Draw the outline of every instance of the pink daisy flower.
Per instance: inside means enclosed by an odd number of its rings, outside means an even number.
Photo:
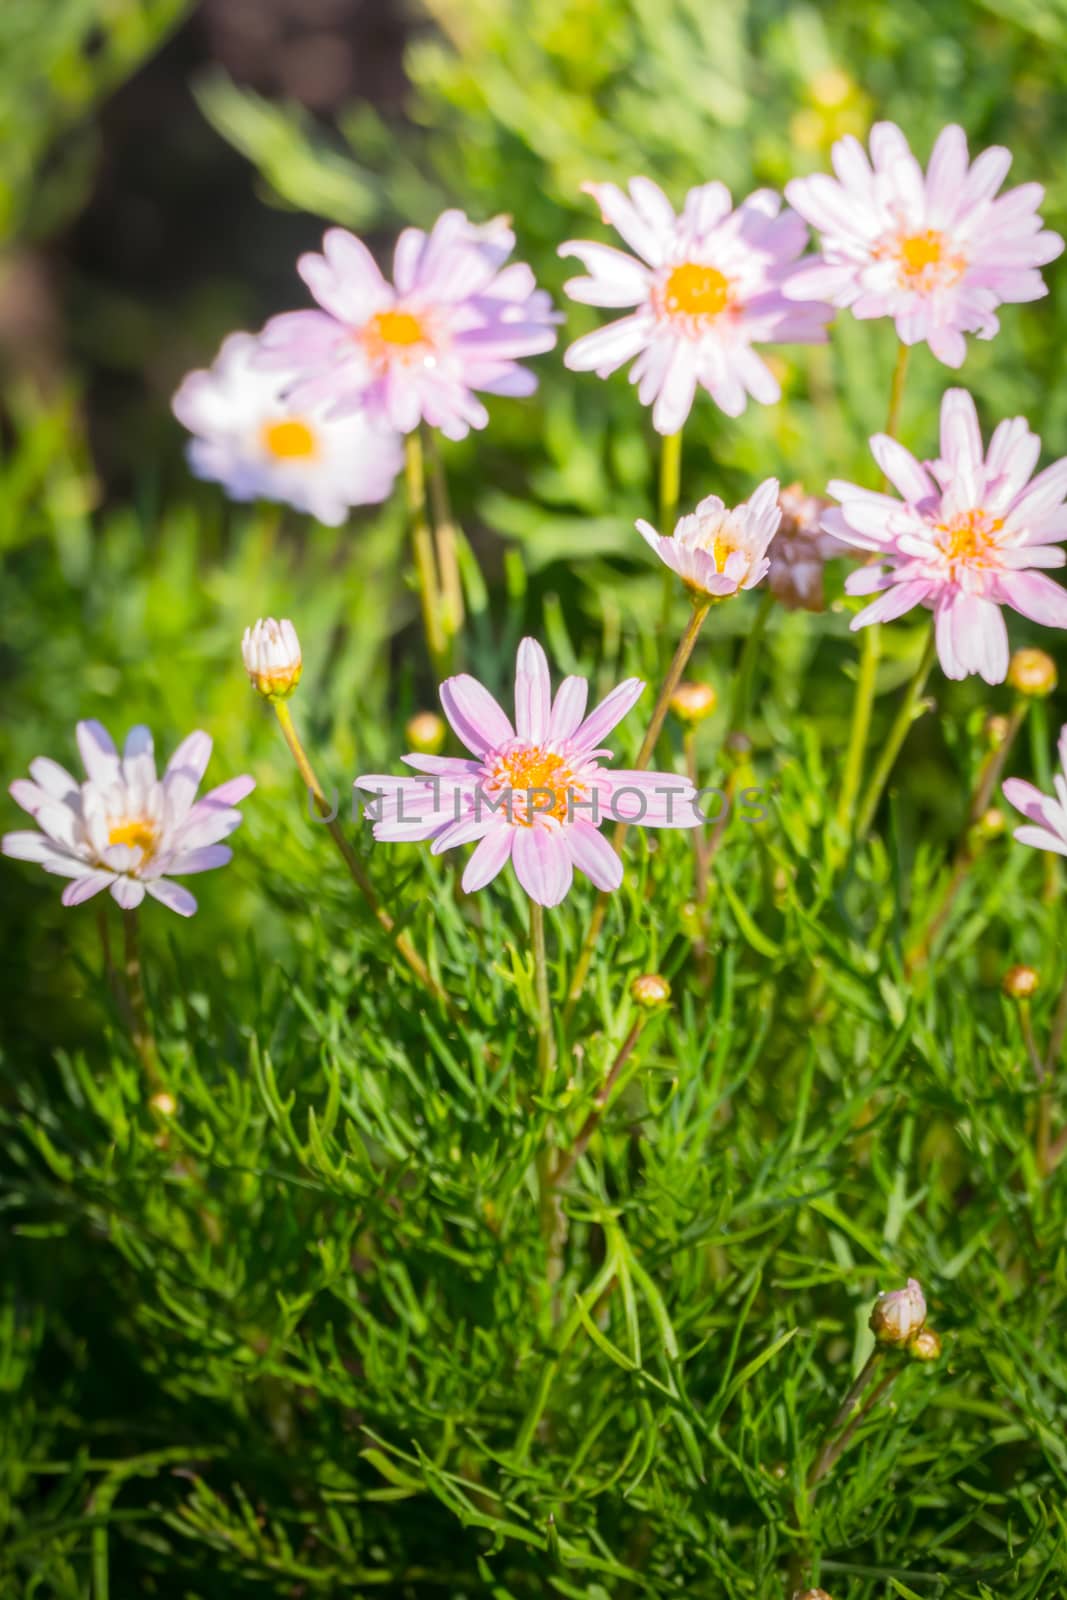
[[[461,882],[466,893],[483,888],[511,861],[523,890],[540,905],[555,906],[568,894],[576,866],[601,890],[615,890],[622,881],[622,861],[598,829],[606,819],[653,827],[694,827],[704,820],[695,805],[696,790],[674,774],[602,768],[602,742],[636,703],[645,686],[640,679],[626,679],[587,717],[587,681],[568,676],[552,698],[548,664],[542,647],[529,637],[520,643],[516,668],[514,725],[491,694],[467,674],[447,679],[439,691],[446,717],[473,760],[413,754],[403,758],[422,778],[369,774],[356,778],[357,787],[376,796],[367,813],[375,819],[374,836],[380,840],[431,840],[434,855],[464,843],[477,842]]]
[[[824,528],[849,544],[881,558],[849,575],[845,587],[849,594],[879,596],[853,619],[852,629],[897,618],[919,604],[934,611],[938,653],[945,675],[956,680],[977,672],[990,684],[1004,681],[1009,661],[1008,633],[999,607],[1005,604],[1031,620],[1047,626],[1067,627],[1067,591],[1036,569],[1062,567],[1067,559],[1059,544],[1067,537],[1067,459],[1060,460],[1032,479],[1041,444],[1022,416],[999,423],[985,453],[975,406],[967,391],[952,388],[942,397],[940,460],[920,464],[902,445],[883,433],[871,438],[871,454],[904,501],[841,481],[830,482],[828,492],[842,504],[824,516]]]
[[[121,759],[106,729],[97,721],[81,721],[75,732],[87,778],[82,784],[54,760],[39,756],[30,765],[31,780],[16,780],[9,789],[15,801],[33,817],[38,829],[8,833],[0,841],[4,855],[38,864],[49,872],[72,880],[63,891],[62,904],[74,907],[106,888],[125,911],[138,907],[146,893],[183,916],[190,916],[198,909],[195,897],[171,878],[228,864],[233,852],[219,842],[238,827],[242,817],[236,807],[256,786],[250,776],[234,777],[197,800],[196,794],[211,753],[212,739],[200,730],[189,735],[175,751],[161,780],[157,778],[151,732],[141,725],[130,730]]]
[[[560,255],[577,257],[590,275],[568,281],[564,289],[573,300],[601,307],[636,307],[629,315],[577,340],[564,355],[571,370],[596,372],[602,379],[636,357],[630,376],[644,405],[653,404],[653,425],[662,435],[676,433],[687,419],[699,383],[728,416],[742,414],[749,396],[762,404],[774,404],[782,394],[778,380],[752,347],[759,343],[824,342],[831,308],[820,304],[796,305],[782,293],[806,244],[809,232],[799,216],[781,210],[781,197],[768,189],[755,192],[733,210],[730,191],[718,181],[690,190],[679,216],[658,186],[645,177],[631,179],[628,198],[615,184],[587,184],[582,187],[598,201],[604,222],[614,227],[637,256],[600,243],[572,241],[560,246]]]
[[[1048,796],[1029,782],[1014,778],[1004,781],[1003,791],[1010,804],[1028,819],[1028,823],[1015,830],[1014,837],[1017,841],[1044,850],[1067,856],[1067,724],[1060,731],[1058,750],[1061,771],[1053,777],[1055,797]]]
[[[672,535],[662,536],[646,521],[640,518],[635,525],[651,548],[682,580],[692,592],[719,600],[756,586],[766,576],[770,566],[768,551],[781,519],[778,481],[770,478],[760,485],[749,501],[729,510],[718,496],[710,495],[699,503],[694,512],[680,518]]]
[[[321,409],[298,408],[282,398],[286,374],[262,370],[260,342],[251,334],[238,332],[226,338],[211,368],[188,373],[171,401],[175,416],[194,436],[187,447],[190,466],[198,477],[222,484],[231,498],[240,501],[262,499],[286,503],[328,525],[341,525],[354,506],[381,502],[388,497],[404,459],[399,435],[372,416],[358,415],[337,419],[324,416]]]
[[[965,134],[959,126],[949,125],[938,136],[925,177],[900,128],[885,121],[874,126],[870,135],[870,163],[860,142],[851,135],[836,142],[830,154],[838,180],[822,173],[790,181],[785,192],[792,207],[822,234],[822,256],[792,277],[784,292],[788,298],[822,297],[862,318],[893,317],[899,338],[908,346],[926,341],[935,356],[949,367],[960,367],[966,354],[964,333],[992,339],[1000,327],[995,312],[999,304],[1032,301],[1048,293],[1039,269],[1063,251],[1062,237],[1043,228],[1037,209],[1045,194],[1041,184],[1026,183],[995,199],[1013,160],[1006,148],[990,147],[970,165]]]
[[[340,227],[326,232],[321,255],[305,254],[297,268],[322,309],[298,311],[274,317],[263,330],[264,361],[299,374],[285,391],[287,402],[301,406],[324,405],[333,417],[360,411],[376,412],[397,432],[411,433],[422,419],[455,440],[488,423],[488,413],[473,391],[520,397],[533,393],[537,378],[517,362],[555,346],[557,316],[545,291],[538,290],[530,267],[520,263],[504,265],[514,246],[514,234],[503,218],[476,228],[461,211],[445,211],[428,234],[413,227],[402,232],[395,247],[393,284],[385,279],[364,243]]]

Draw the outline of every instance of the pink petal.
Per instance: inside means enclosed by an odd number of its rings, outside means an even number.
[[[558,741],[572,737],[580,723],[585,711],[588,695],[588,684],[586,679],[578,676],[569,676],[562,681],[553,702],[548,731],[549,740]]]
[[[623,879],[623,866],[618,854],[608,840],[588,821],[580,818],[565,830],[566,842],[574,865],[585,874],[598,889],[609,893],[618,888]]]
[[[521,641],[517,655],[515,689],[515,725],[517,737],[530,743],[541,744],[546,739],[551,711],[551,686],[549,669],[544,650],[535,639],[526,638]]]
[[[1000,573],[997,582],[997,596],[1030,620],[1046,626],[1067,628],[1067,591],[1051,579],[1037,572],[1015,571]]]
[[[911,453],[896,440],[885,434],[877,434],[870,439],[871,452],[881,470],[906,500],[915,503],[936,495],[936,487],[926,471]]]
[[[510,721],[489,691],[470,675],[464,674],[446,680],[440,687],[439,693],[443,710],[456,735],[473,754],[481,756],[515,738],[515,732]]]
[[[562,828],[544,826],[516,827],[512,855],[513,866],[520,884],[531,899],[545,907],[557,906],[565,897],[573,882],[573,866]]]
[[[512,855],[513,841],[519,831],[503,823],[487,833],[471,855],[464,872],[461,885],[465,893],[473,893],[485,886],[497,876]]]
[[[636,704],[645,687],[643,680],[634,678],[626,680],[612,691],[576,729],[573,736],[574,744],[580,749],[594,749],[600,747],[607,736]]]

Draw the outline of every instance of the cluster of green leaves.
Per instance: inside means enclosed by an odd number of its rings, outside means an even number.
[[[292,615],[307,659],[293,711],[328,787],[399,764],[406,716],[432,702],[396,505],[336,532],[271,512],[230,512],[210,489],[160,493],[152,461],[131,504],[101,510],[74,403],[12,396],[0,474],[5,701],[0,770],[12,777],[42,751],[71,764],[75,719],[151,723],[163,756],[195,725],[215,737],[211,782],[248,769],[257,780],[229,869],[198,880],[201,912],[188,924],[153,906],[142,919],[149,997],[169,1101],[153,1103],[109,980],[94,906],[63,912],[55,879],[5,862],[0,1188],[5,1221],[0,1329],[0,1591],[34,1600],[242,1600],[265,1596],[779,1596],[799,1571],[841,1599],[1048,1600],[1064,1590],[1067,1368],[1060,1328],[1067,1284],[1067,1162],[1049,1176],[1034,1161],[1038,1092],[1024,1028],[1046,1047],[1067,945],[1067,910],[1057,869],[1004,836],[985,838],[926,964],[906,961],[937,913],[1003,690],[935,682],[936,711],[914,726],[874,839],[843,863],[834,812],[854,660],[845,613],[771,616],[751,687],[746,747],[722,753],[738,659],[759,604],[751,595],[716,609],[692,670],[718,685],[722,706],[694,741],[700,778],[766,791],[768,818],[723,832],[706,906],[695,907],[691,838],[633,835],[581,1006],[559,1035],[560,1068],[546,1093],[537,1081],[527,909],[507,876],[472,901],[458,894],[456,864],[416,846],[379,846],[346,817],[380,893],[458,1006],[454,1021],[422,993],[356,895],[238,661],[239,633],[258,614]],[[364,107],[341,121],[355,160],[297,116],[216,83],[203,104],[284,201],[351,224],[429,218],[450,199],[481,215],[510,210],[542,280],[559,288],[558,241],[593,229],[578,183],[647,169],[673,189],[718,173],[740,191],[822,162],[832,136],[894,114],[921,145],[950,117],[1017,150],[1020,175],[1050,181],[1049,222],[1062,226],[1060,9],[1027,7],[646,4],[646,0],[433,0],[442,29],[411,50],[414,132],[399,140]],[[517,638],[536,631],[560,672],[585,672],[602,693],[627,672],[655,675],[661,585],[631,527],[651,506],[656,451],[626,383],[567,379],[550,356],[539,402],[497,404],[489,433],[448,451],[448,473],[485,577],[470,568],[464,663],[505,698]],[[683,496],[746,493],[759,477],[869,474],[864,437],[884,420],[889,331],[842,322],[830,348],[788,361],[786,404],[728,424],[701,401],[687,435]],[[990,420],[1023,409],[1056,455],[1067,452],[1058,350],[1067,314],[1054,267],[1050,303],[1004,313],[1005,334],[969,355],[965,376]],[[946,1353],[931,1367],[907,1363],[811,1501],[804,1483],[867,1350],[872,1297],[912,1273],[922,1280]],[[561,1221],[538,1204],[543,1152],[572,1146],[636,1018],[628,983],[647,970],[668,975],[675,998],[645,1026],[601,1124],[559,1191]],[[583,886],[547,921],[557,1016],[592,908]],[[928,454],[945,372],[919,354],[905,406],[906,441]],[[915,629],[885,630],[876,739],[919,650]],[[1006,769],[1046,777],[1056,704],[1033,711]],[[1043,982],[1026,1012],[1000,994],[1011,962],[1031,962]],[[635,758],[641,711],[612,740],[620,765]],[[682,766],[681,731],[670,725],[657,760]],[[117,959],[122,920],[108,903],[104,928]]]
[[[284,608],[300,618],[308,665],[293,707],[329,783],[397,763],[404,716],[424,702],[410,594],[398,581],[403,530],[392,512],[341,535],[263,513],[223,516],[209,493],[163,512],[156,539],[134,509],[100,519],[89,545],[40,508],[9,541],[11,677],[5,771],[42,749],[68,760],[72,717],[151,721],[163,746],[199,723],[217,736],[212,777],[250,768],[259,780],[227,874],[203,879],[197,919],[145,918],[150,999],[172,1111],[154,1106],[109,989],[93,909],[62,913],[52,880],[9,866],[7,918],[26,931],[5,967],[13,998],[0,1114],[6,1219],[0,1588],[29,1596],[344,1594],[777,1595],[797,1557],[836,1596],[1048,1597],[1062,1568],[1067,1378],[1056,1321],[1064,1300],[1067,1190],[1034,1168],[1035,1087],[1015,1012],[997,986],[1010,959],[1031,960],[1048,974],[1033,1025],[1046,1038],[1067,912],[1039,857],[1003,838],[987,844],[928,972],[908,978],[903,956],[939,901],[947,866],[924,775],[955,766],[954,827],[986,749],[981,717],[966,710],[918,725],[885,833],[842,870],[833,866],[834,744],[846,696],[840,618],[772,616],[735,783],[769,791],[765,822],[732,821],[722,839],[704,925],[708,966],[695,959],[691,842],[685,834],[635,841],[550,1092],[536,1084],[526,906],[506,879],[472,903],[457,896],[455,867],[416,846],[368,849],[374,880],[461,1009],[455,1024],[421,993],[355,895],[324,829],[311,821],[269,713],[247,689],[235,645],[249,615]],[[921,1276],[947,1353],[934,1367],[906,1366],[809,1507],[803,1483],[870,1337],[865,1325],[874,1293],[912,1272]],[[628,981],[653,969],[672,978],[675,1002],[649,1021],[599,1131],[562,1187],[561,1276],[538,1209],[538,1152],[572,1144],[635,1017]],[[660,585],[615,579],[602,636],[582,635],[550,604],[548,632],[558,671],[586,671],[601,689],[646,661]],[[469,665],[504,695],[514,646],[535,604],[516,560],[500,590],[470,590]],[[548,920],[553,992],[561,1002],[592,904],[582,890]],[[27,427],[7,475],[41,473],[60,423],[46,414]],[[740,641],[714,627],[697,665],[727,687]],[[722,779],[723,713],[697,740],[701,776]],[[621,763],[634,759],[638,718],[615,740]],[[76,442],[61,451],[76,506]],[[743,598],[732,627],[742,634],[754,613]],[[677,729],[659,759],[682,761]]]

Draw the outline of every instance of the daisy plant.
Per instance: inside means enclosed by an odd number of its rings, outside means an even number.
[[[469,675],[454,676],[440,687],[441,706],[455,735],[470,754],[464,758],[409,754],[404,761],[418,776],[360,775],[356,786],[373,795],[374,836],[381,841],[430,841],[433,855],[464,844],[476,844],[461,878],[464,892],[473,893],[487,886],[509,863],[529,900],[537,993],[542,1082],[549,1073],[555,1032],[549,1015],[543,910],[560,904],[570,890],[576,867],[606,895],[620,886],[624,869],[617,850],[600,832],[605,820],[657,828],[693,828],[703,821],[692,784],[675,774],[644,771],[645,760],[630,770],[606,767],[604,741],[636,704],[646,685],[638,678],[627,679],[587,714],[588,683],[577,675],[565,678],[553,696],[547,659],[540,643],[527,637],[517,650],[513,721],[485,687]]]

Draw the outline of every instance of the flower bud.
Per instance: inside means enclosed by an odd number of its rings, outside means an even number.
[[[827,1591],[821,1588],[810,1588],[802,1591],[794,1591],[793,1600],[832,1600]]]
[[[1006,820],[1003,812],[997,806],[990,806],[979,817],[975,826],[977,835],[983,840],[989,840],[999,837],[1005,832]]]
[[[1040,980],[1038,972],[1029,966],[1015,965],[1007,970],[1002,980],[1002,990],[1007,997],[1018,1000],[1030,999],[1038,988]]]
[[[880,1294],[871,1313],[868,1325],[880,1344],[891,1346],[904,1346],[924,1326],[926,1315],[926,1302],[917,1279],[909,1278],[905,1288]]]
[[[630,991],[633,1001],[642,1009],[651,1011],[667,1004],[671,996],[671,987],[667,979],[658,974],[646,974],[636,978],[631,982]]]
[[[717,692],[711,684],[688,681],[679,684],[670,699],[670,710],[683,723],[694,725],[704,720],[715,711],[718,701]]]
[[[151,1109],[161,1117],[171,1117],[177,1112],[177,1103],[173,1095],[166,1091],[160,1091],[153,1095],[149,1102]]]
[[[411,750],[419,754],[436,755],[444,748],[447,732],[446,725],[442,717],[432,711],[423,711],[417,713],[410,718],[405,727],[405,739]]]
[[[271,701],[286,699],[292,694],[299,682],[302,670],[302,657],[298,638],[291,620],[259,619],[253,627],[246,629],[242,642],[242,655],[246,671],[257,692]]]
[[[742,731],[735,730],[726,736],[724,743],[725,752],[736,765],[742,765],[752,755],[753,743],[750,737]]]
[[[942,1340],[934,1329],[924,1327],[912,1337],[907,1346],[908,1355],[914,1360],[921,1362],[933,1362],[940,1358],[942,1351]]]
[[[1057,684],[1057,670],[1053,658],[1041,649],[1025,648],[1014,652],[1010,660],[1007,676],[1007,683],[1021,694],[1031,697],[1043,698],[1051,694]]]
[[[993,714],[988,717],[984,724],[985,737],[992,748],[997,749],[1003,745],[1008,736],[1010,729],[1010,721],[1008,717],[1002,714]]]

